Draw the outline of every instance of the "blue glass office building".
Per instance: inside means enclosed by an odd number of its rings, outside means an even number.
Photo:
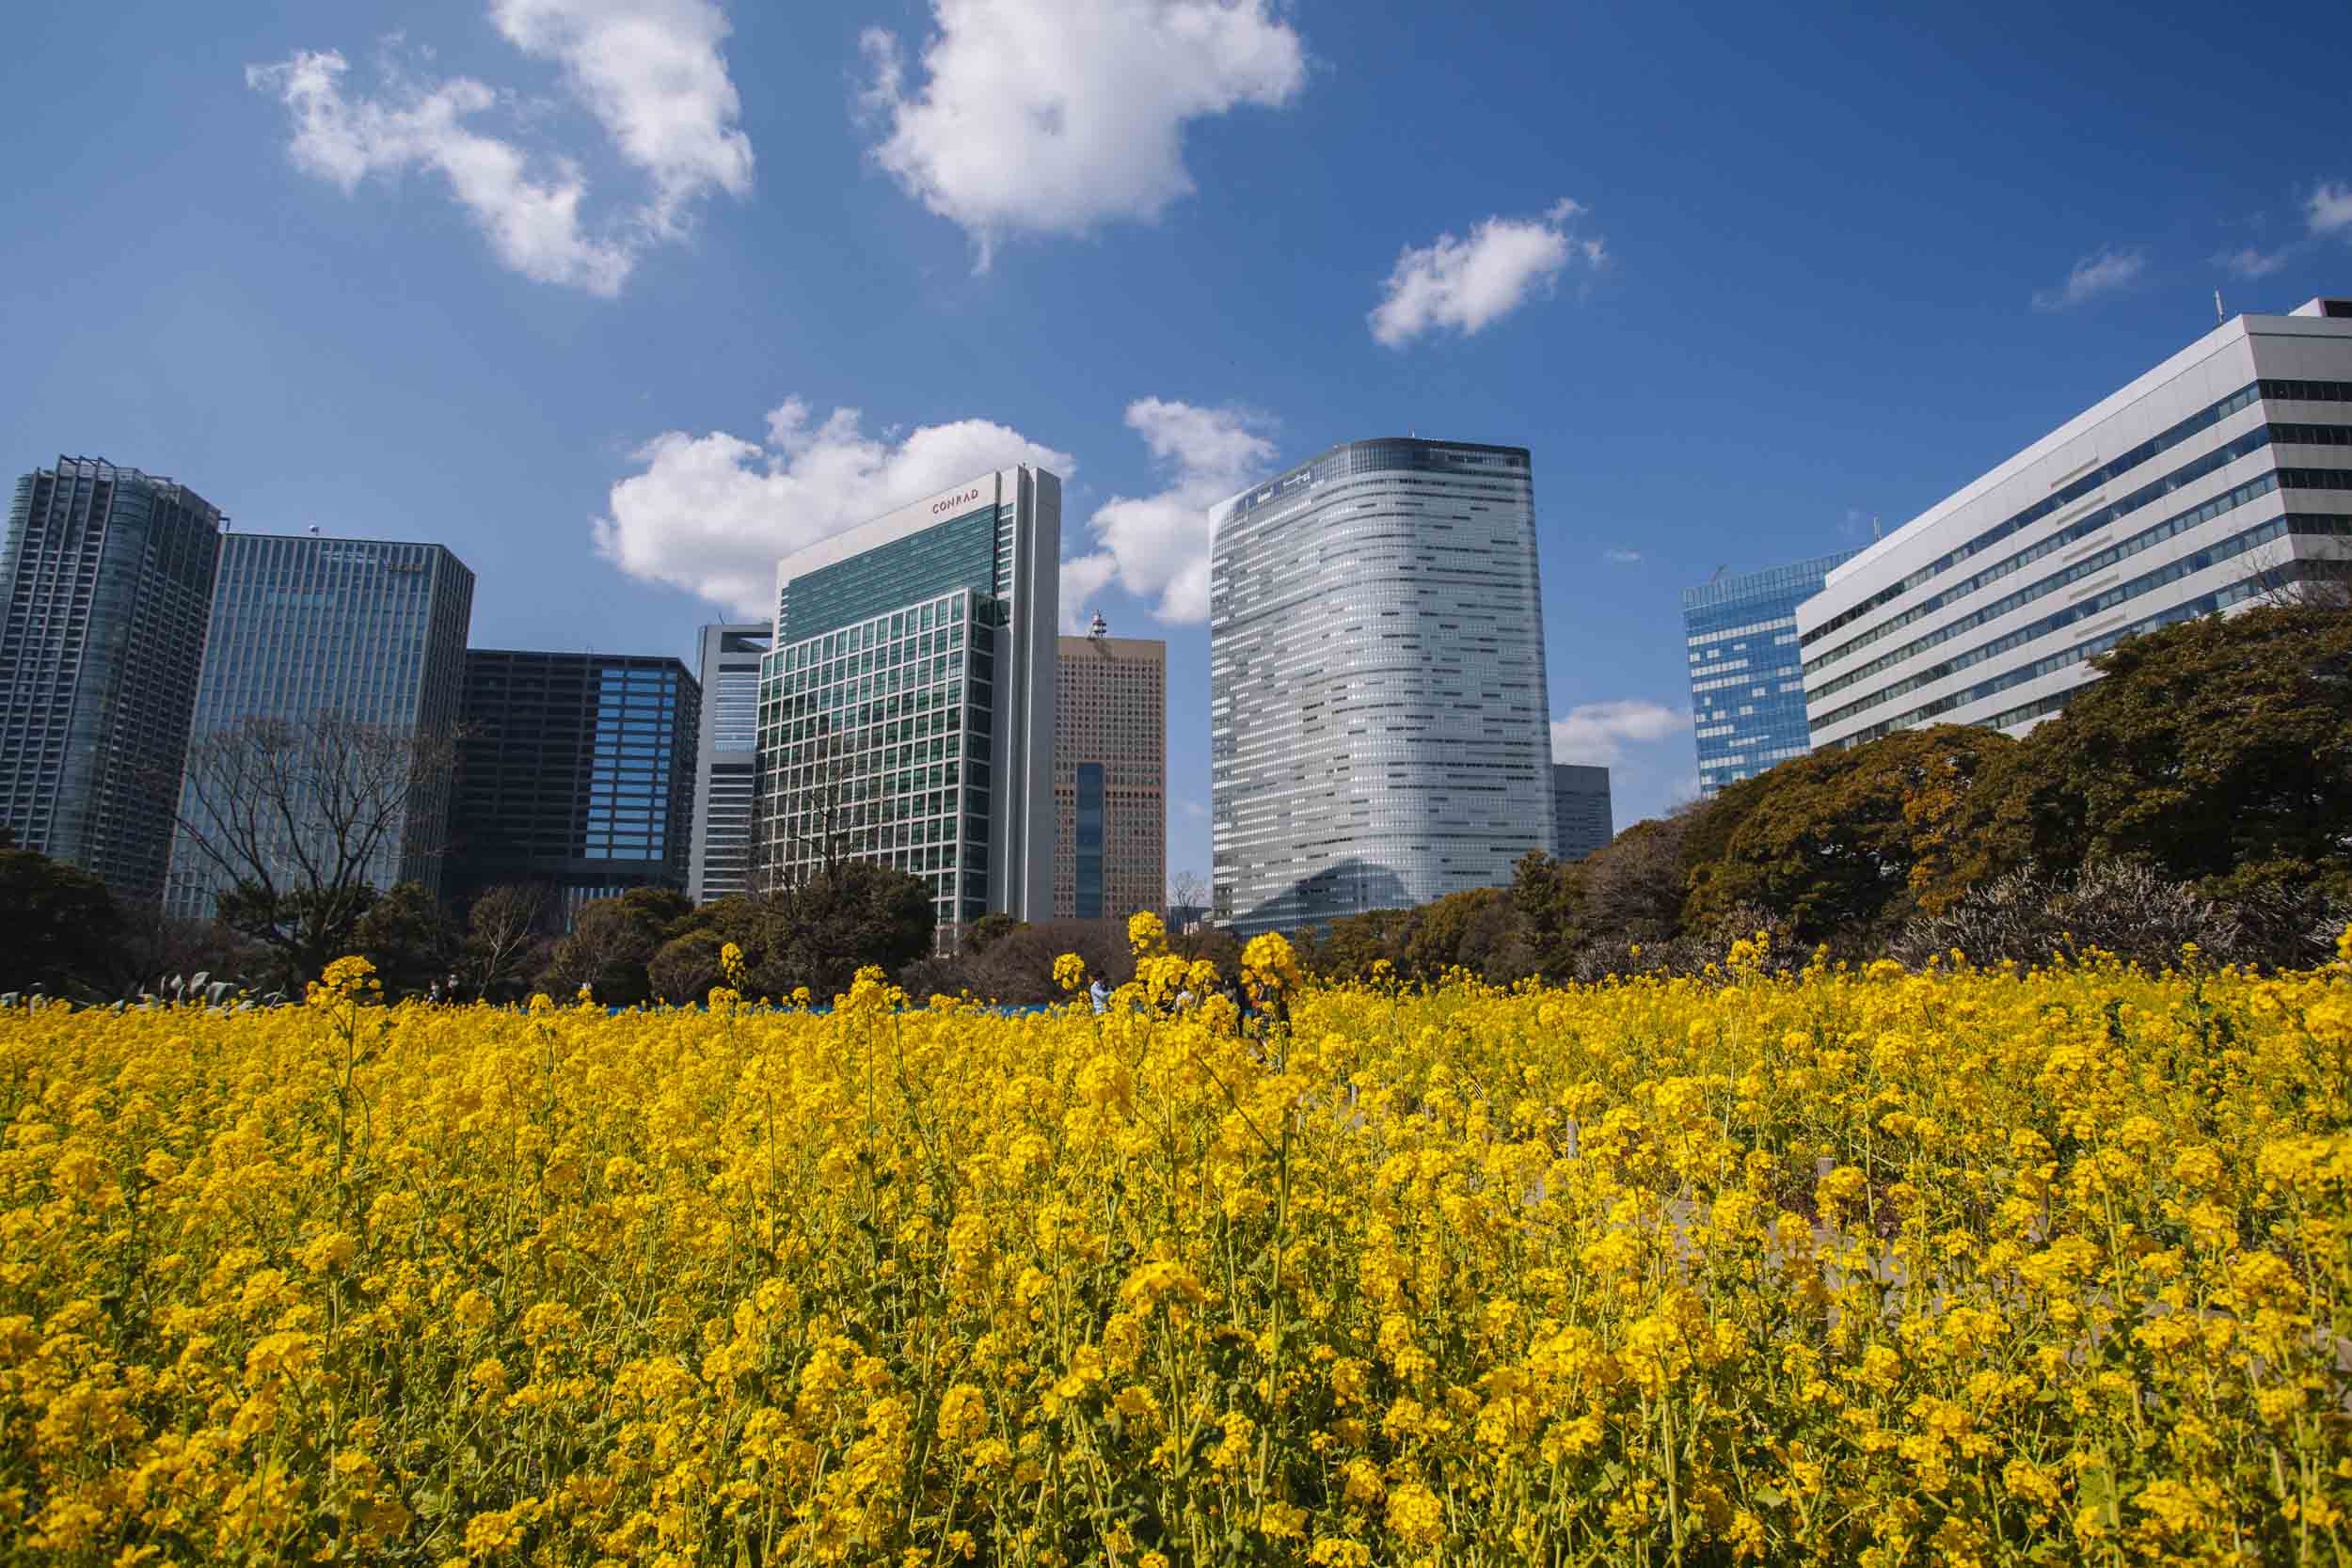
[[[549,924],[565,924],[581,904],[640,887],[685,888],[688,877],[695,763],[703,700],[699,684],[679,659],[659,656],[473,649],[466,654],[464,720],[453,833],[453,890],[461,900],[501,883],[548,889]]]
[[[474,578],[461,561],[438,544],[232,533],[222,537],[191,735],[199,747],[251,720],[278,720],[299,725],[324,713],[358,724],[446,737],[456,732]],[[230,871],[201,847],[219,840],[195,786],[183,784],[165,901],[167,913],[183,918],[209,918],[218,895],[230,884]],[[368,862],[364,878],[379,889],[412,880],[437,892],[450,808],[445,785],[419,795],[399,832],[388,834]],[[301,885],[291,837],[279,849],[294,885]],[[313,823],[311,851],[323,843]]]
[[[219,510],[177,482],[90,458],[60,457],[55,467],[24,476],[17,483],[0,570],[0,819],[20,846],[91,872],[126,900],[153,901],[163,885],[173,832],[172,798],[185,757],[224,521]]]
[[[1384,438],[1342,445],[1235,498],[1219,509],[1212,560],[1210,642],[1214,916],[1243,934],[1316,925],[1368,910],[1414,906],[1457,891],[1509,885],[1518,858],[1554,846],[1554,801],[1530,453],[1522,448]]]
[[[1796,617],[1797,605],[1821,591],[1828,573],[1857,552],[1845,551],[1764,570],[1726,575],[1682,592],[1682,610],[1689,653],[1696,752],[1701,794],[1709,797],[1724,784],[1755,775],[1811,750]]]

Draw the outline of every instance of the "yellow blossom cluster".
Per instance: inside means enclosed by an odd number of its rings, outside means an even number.
[[[335,965],[301,1008],[0,1012],[0,1486],[8,1561],[1029,1565],[1665,1563],[2342,1563],[2352,1545],[2352,970],[2279,976],[2115,967],[1768,972],[1754,942],[1708,976],[1568,989],[1303,987],[1285,945],[1251,943],[1248,985],[1284,995],[1279,1012],[1164,1004],[1214,979],[1168,958],[1157,924],[1133,933],[1145,971],[1099,1016],[1083,1001],[1026,1018],[902,998],[871,971],[828,1011],[761,1008],[727,991],[710,1010],[382,1006],[363,961]]]

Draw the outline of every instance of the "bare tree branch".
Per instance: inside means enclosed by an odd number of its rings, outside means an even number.
[[[179,839],[224,887],[218,911],[225,923],[271,947],[286,969],[289,987],[314,974],[342,950],[379,889],[402,879],[402,860],[440,853],[438,811],[456,761],[457,735],[357,721],[325,711],[304,721],[255,717],[193,740],[175,799]]]

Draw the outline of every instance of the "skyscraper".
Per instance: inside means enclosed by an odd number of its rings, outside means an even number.
[[[1810,750],[1797,629],[1796,607],[1820,590],[1828,574],[1855,553],[1843,551],[1763,570],[1723,576],[1681,593],[1692,698],[1693,724],[1701,796],[1711,796],[1725,783],[1753,776]]]
[[[1099,614],[1089,635],[1059,638],[1054,784],[1057,811],[1053,912],[1057,918],[1123,920],[1137,911],[1160,912],[1166,903],[1166,641],[1111,637]]]
[[[760,665],[772,641],[772,626],[764,622],[703,626],[701,636],[699,679],[703,698],[693,780],[693,804],[687,893],[698,904],[747,890],[756,781]]]
[[[59,457],[56,467],[26,474],[17,483],[0,578],[7,597],[0,621],[0,819],[20,845],[94,873],[120,897],[151,901],[161,891],[172,839],[172,796],[183,766],[224,520],[220,511],[177,482],[88,458]]]
[[[1025,466],[979,476],[803,549],[779,562],[776,641],[762,668],[757,875],[774,885],[796,881],[844,857],[889,864],[929,880],[943,931],[998,911],[1030,921],[1051,911],[1060,483],[1051,472]]]
[[[693,675],[674,657],[474,649],[465,655],[464,721],[454,816],[453,874],[460,897],[507,883],[549,889],[551,914],[566,924],[582,903],[641,887],[685,888],[691,827],[693,765],[703,696]]]
[[[1520,855],[1552,847],[1553,815],[1544,644],[1529,453],[1522,448],[1389,438],[1343,444],[1219,507],[1212,563],[1210,662],[1215,917],[1246,934],[1320,922],[1371,909],[1419,904],[1454,891],[1508,884]]]
[[[1554,809],[1555,857],[1562,861],[1579,860],[1610,843],[1613,835],[1610,772],[1606,767],[1565,764],[1552,765]]]
[[[199,751],[229,745],[246,721],[277,719],[299,729],[326,716],[350,724],[447,742],[456,732],[474,580],[471,571],[441,545],[230,532],[222,538],[191,736]],[[203,847],[221,848],[225,833],[201,779],[179,784],[181,827],[174,835],[166,911],[183,918],[207,918],[237,871]],[[445,778],[408,801],[401,828],[385,835],[367,857],[363,879],[381,890],[409,880],[437,892],[449,820]],[[312,812],[304,845],[315,855],[338,808]],[[297,847],[290,834],[272,856],[273,864],[291,871]]]
[[[2245,315],[2231,320],[1873,545],[1836,571],[1797,614],[1809,726],[1816,746],[1852,746],[1899,729],[1942,722],[1981,724],[2019,734],[2058,711],[2097,673],[2087,661],[2131,633],[2259,602],[2277,587],[2352,557],[2352,299],[2313,299],[2288,315]]]

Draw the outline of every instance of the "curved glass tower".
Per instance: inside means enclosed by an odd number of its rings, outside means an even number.
[[[1412,906],[1453,892],[1507,884],[1519,856],[1554,847],[1549,713],[1529,452],[1522,448],[1385,438],[1342,445],[1230,500],[1217,511],[1211,593],[1214,915],[1244,934],[1318,924],[1365,910]]]

